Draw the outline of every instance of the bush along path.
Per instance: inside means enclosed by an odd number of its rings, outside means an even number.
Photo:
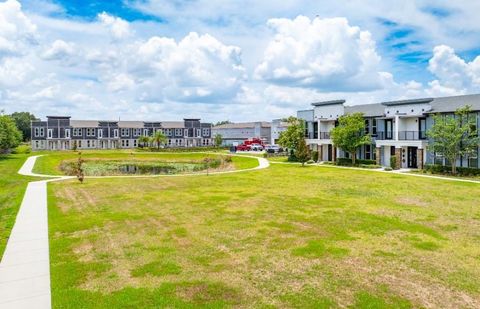
[[[13,228],[0,264],[0,309],[5,308],[51,308],[50,272],[48,230],[47,195],[47,182],[58,181],[75,178],[74,176],[55,176],[32,173],[36,160],[40,156],[30,156],[25,162],[18,173],[27,176],[34,176],[52,179],[30,182],[28,185]],[[259,161],[258,167],[248,169],[213,173],[209,174],[220,174],[264,169],[269,167],[269,161],[263,158],[253,157]],[[141,177],[150,177],[173,176],[171,175],[156,175],[152,176],[138,176]],[[185,174],[181,176],[206,175],[204,174]],[[137,177],[135,176],[119,176],[123,177]],[[101,176],[107,178],[110,176]]]

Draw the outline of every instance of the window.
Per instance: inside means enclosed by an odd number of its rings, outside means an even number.
[[[95,129],[93,128],[87,128],[86,131],[86,136],[95,136]]]
[[[48,138],[53,138],[53,129],[48,129]]]
[[[136,147],[137,147],[137,140],[133,140],[133,146]]]
[[[204,128],[202,129],[203,133],[203,136],[209,136],[210,134],[210,129],[208,128]]]
[[[125,137],[129,136],[129,132],[128,128],[122,128],[121,131],[121,136],[124,137]]]
[[[468,167],[474,168],[478,168],[478,151],[477,149],[477,153],[472,154],[468,159]]]
[[[118,138],[119,137],[119,133],[118,129],[114,129],[114,138]]]
[[[82,141],[78,141],[78,148],[82,148]]]
[[[196,129],[196,137],[200,137],[201,135],[201,129]]]
[[[103,129],[98,129],[98,138],[103,138]]]
[[[369,134],[370,132],[369,119],[365,119],[365,134]]]
[[[89,148],[91,147],[91,142],[92,141],[88,140],[86,141],[87,145],[86,147]]]
[[[434,164],[444,165],[443,164],[443,156],[439,155],[441,154],[435,153],[434,154]]]
[[[182,129],[175,129],[175,136],[181,136],[182,134]]]
[[[35,148],[38,149],[39,147],[39,141],[37,141],[39,140],[35,141]]]
[[[166,132],[166,136],[172,136],[172,129],[166,129],[165,132]]]
[[[188,137],[188,129],[184,129],[184,137]]]
[[[149,136],[149,130],[148,129],[144,129],[143,131],[143,135],[145,136]]]
[[[139,136],[141,135],[141,131],[143,130],[137,128],[135,129],[133,129],[133,135],[135,136]]]
[[[44,128],[42,127],[35,127],[34,132],[34,136],[37,137],[43,137],[44,135]]]
[[[70,138],[70,129],[65,129],[65,138]]]
[[[372,119],[372,135],[375,136],[377,135],[377,121],[376,119]]]
[[[74,128],[73,131],[73,136],[82,136],[82,132],[81,128]]]

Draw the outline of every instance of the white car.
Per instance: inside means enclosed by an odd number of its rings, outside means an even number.
[[[254,151],[261,151],[263,150],[263,146],[259,144],[252,144],[250,147],[251,150]]]
[[[283,151],[284,150],[277,145],[268,145],[270,146],[266,146],[265,149],[267,153],[278,153]]]

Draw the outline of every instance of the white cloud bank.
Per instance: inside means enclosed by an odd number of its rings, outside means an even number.
[[[312,20],[306,17],[271,19],[267,22],[269,34],[264,46],[257,50],[258,58],[254,67],[245,67],[241,48],[224,42],[213,35],[192,32],[175,39],[160,35],[142,36],[141,28],[120,18],[102,12],[93,22],[70,21],[45,17],[35,18],[23,12],[19,3],[14,0],[0,3],[0,108],[10,112],[17,110],[29,110],[42,117],[50,113],[71,115],[78,118],[168,119],[196,116],[212,121],[221,119],[242,120],[268,119],[286,116],[309,106],[310,101],[344,98],[353,103],[370,103],[382,100],[424,96],[449,95],[478,91],[480,87],[480,57],[468,63],[458,56],[452,48],[443,45],[435,47],[428,68],[436,78],[426,85],[413,81],[398,84],[392,74],[385,70],[371,33],[351,25],[346,18],[316,18]]]

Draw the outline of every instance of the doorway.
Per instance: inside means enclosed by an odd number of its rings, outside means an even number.
[[[332,154],[332,144],[328,144],[328,161],[331,161],[329,162],[333,161]]]
[[[407,150],[407,164],[408,168],[416,168],[418,167],[417,162],[417,147],[408,147]]]

